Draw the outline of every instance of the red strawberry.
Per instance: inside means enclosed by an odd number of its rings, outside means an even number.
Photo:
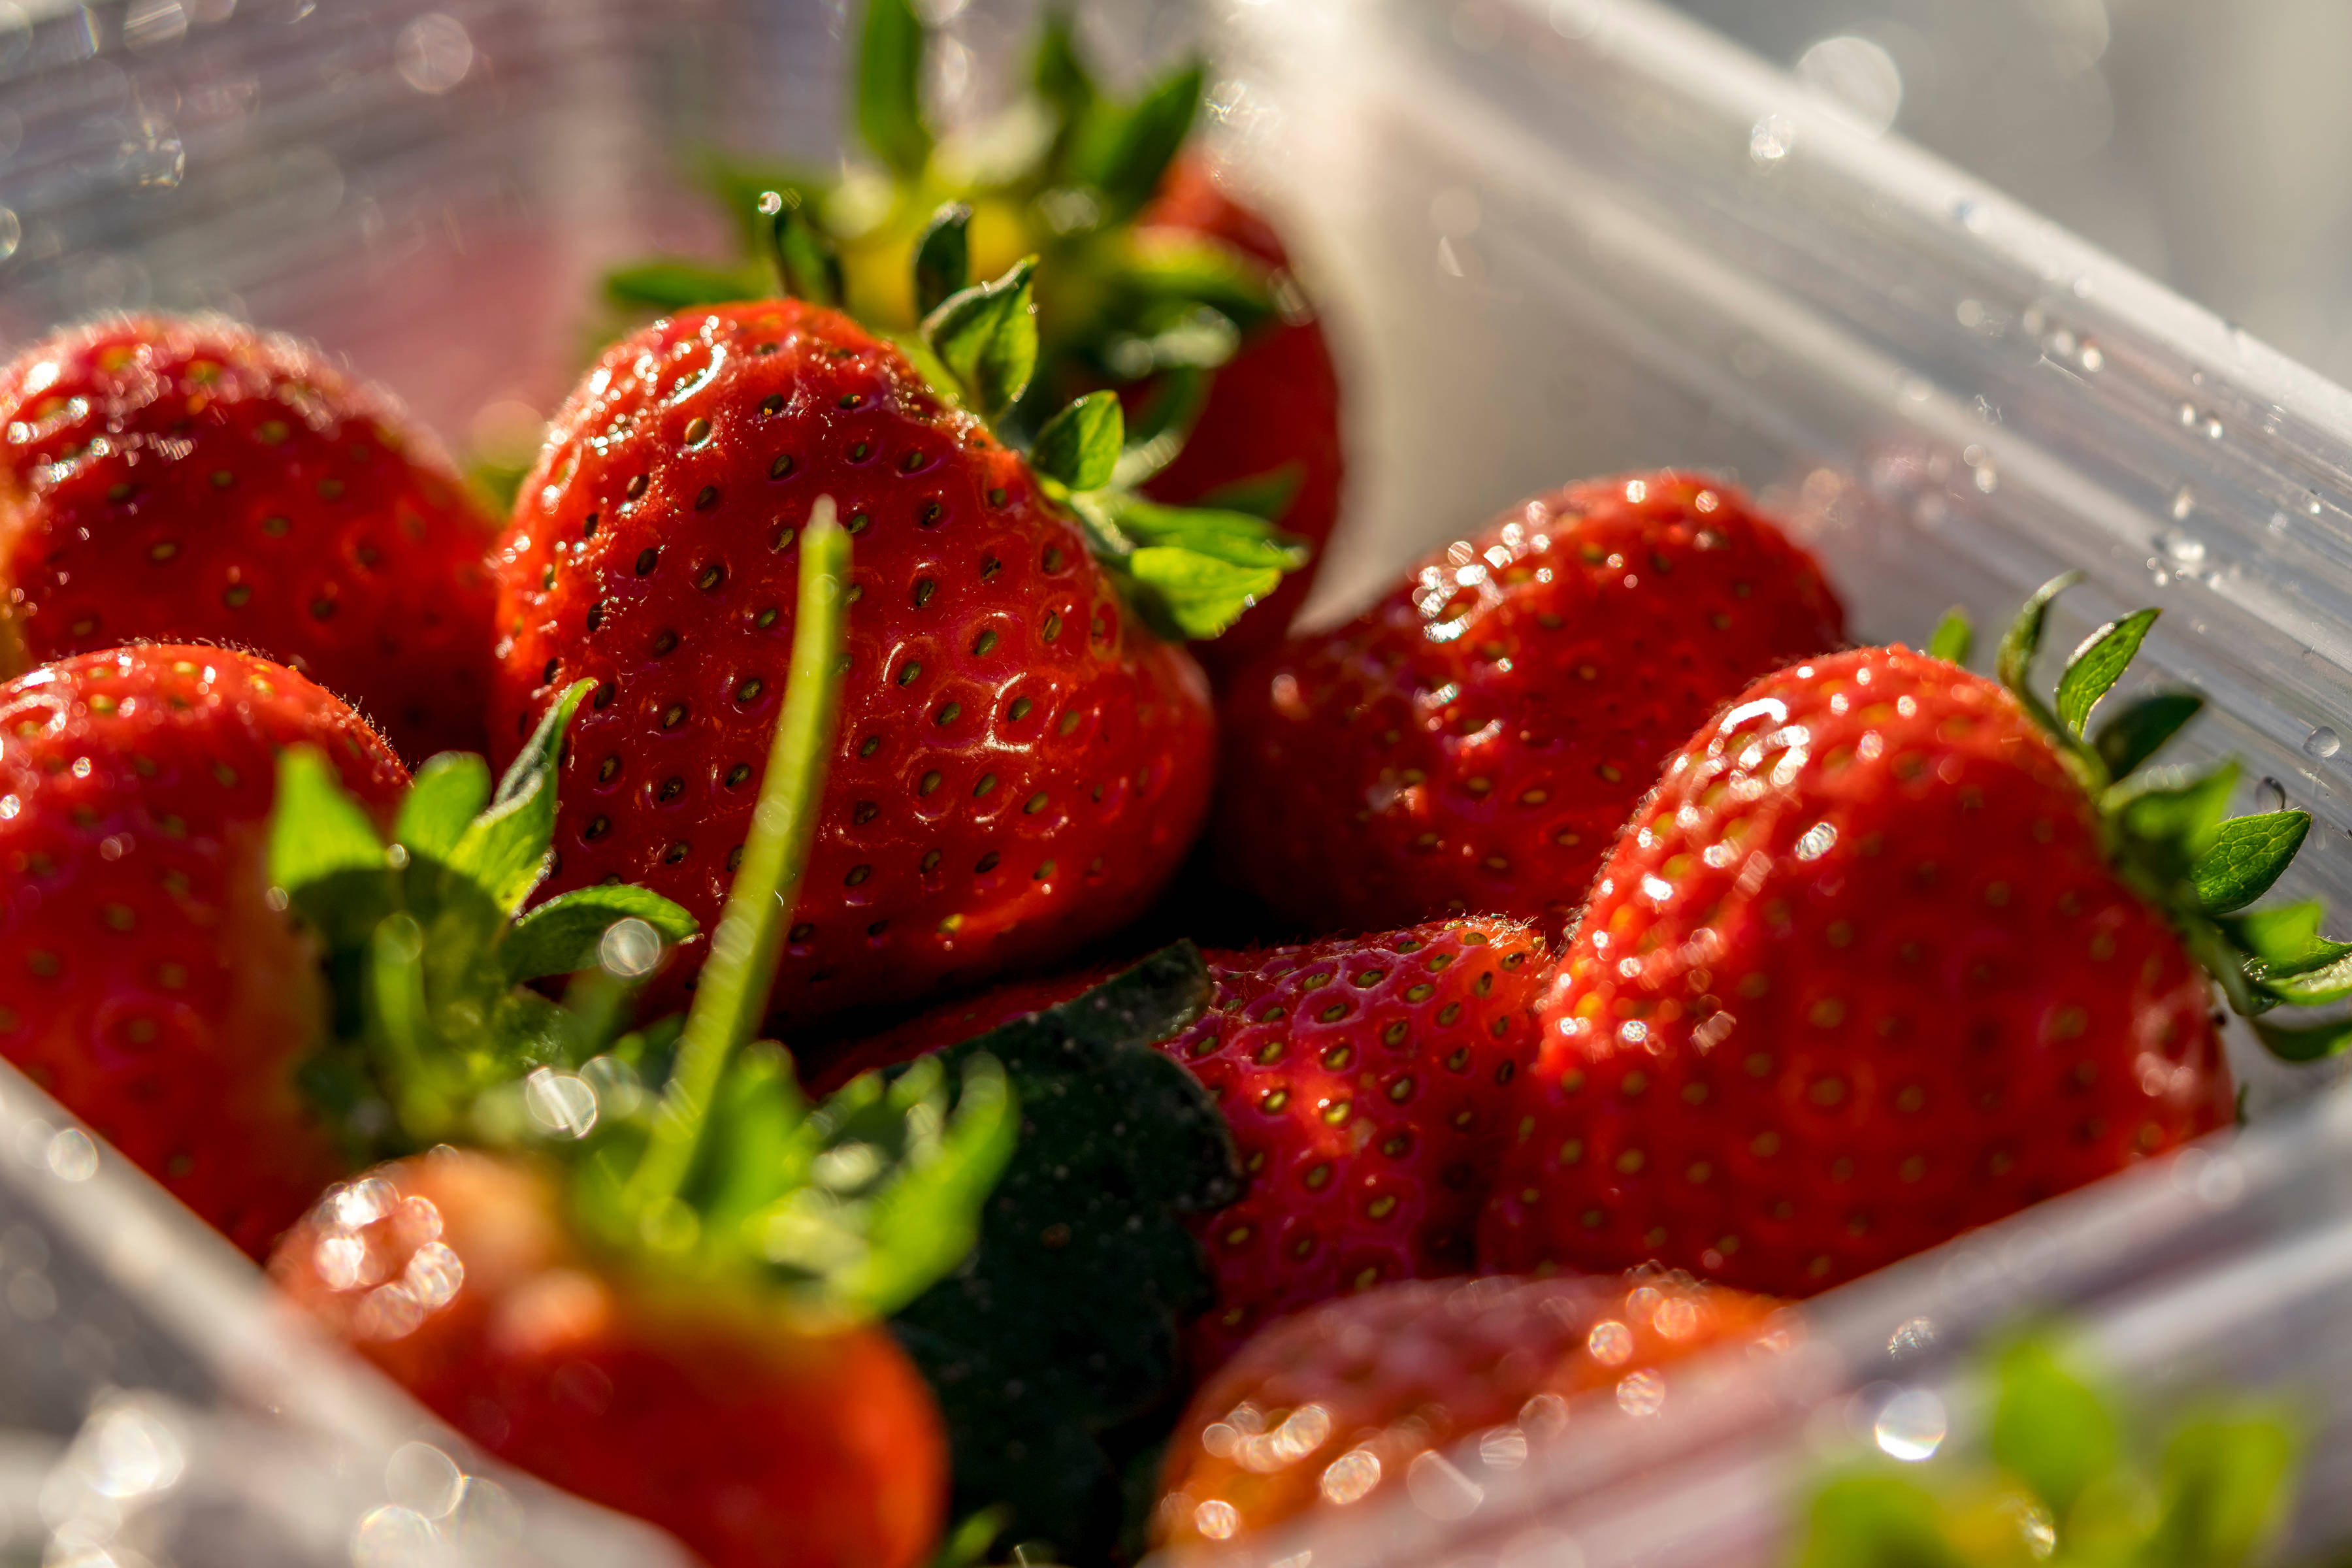
[[[1488,910],[1557,922],[1576,907],[1617,826],[1685,735],[1744,682],[1777,664],[1843,642],[1843,613],[1813,561],[1736,492],[1694,475],[1664,473],[1573,485],[1508,512],[1480,535],[1438,552],[1365,615],[1330,632],[1297,637],[1235,687],[1229,700],[1217,849],[1227,875],[1308,924],[1400,923],[1447,911]]]
[[[493,588],[484,556],[496,533],[430,439],[378,389],[352,381],[310,347],[219,318],[134,318],[106,321],[41,341],[1,371],[0,582],[6,589],[0,675],[74,653],[140,640],[214,641],[259,651],[291,666],[366,710],[413,762],[443,749],[480,749]]]
[[[1629,1277],[1415,1281],[1388,1286],[1276,1322],[1253,1340],[1199,1393],[1170,1443],[1153,1532],[1156,1545],[1222,1542],[1319,1508],[1344,1508],[1411,1488],[1417,1498],[1467,1490],[1443,1451],[1474,1436],[1497,1468],[1514,1466],[1568,1423],[1571,1401],[1611,1389],[1628,1414],[1649,1415],[1672,1397],[1673,1378],[1656,1369],[1703,1350],[1744,1340],[1774,1350],[1789,1342],[1772,1300],[1695,1284],[1682,1276],[1643,1270]]]
[[[298,674],[254,657],[211,647],[152,646],[73,657],[0,687],[0,1051],[204,1217],[257,1257],[347,1164],[326,1124],[296,1085],[297,1071],[326,1035],[327,1005],[311,949],[267,902],[266,838],[279,748],[300,742],[320,748],[365,805],[387,816],[406,777],[388,749],[347,706]]]
[[[331,1189],[282,1243],[268,1266],[278,1287],[483,1447],[564,1489],[667,1527],[713,1568],[908,1568],[923,1561],[936,1538],[946,1498],[947,1456],[939,1415],[920,1377],[882,1327],[797,1328],[749,1313],[685,1282],[630,1272],[589,1248],[567,1224],[551,1175],[530,1163],[443,1149]]]
[[[1196,1367],[1216,1365],[1268,1318],[1384,1280],[1466,1272],[1470,1226],[1485,1194],[1486,1176],[1506,1134],[1504,1089],[1532,1058],[1531,1002],[1539,992],[1545,955],[1538,933],[1512,921],[1488,919],[1431,923],[1398,932],[1206,956],[1216,989],[1209,1010],[1160,1048],[1189,1068],[1217,1099],[1233,1131],[1248,1186],[1239,1200],[1197,1223],[1216,1280],[1217,1304],[1191,1331]],[[1099,970],[1050,982],[1026,982],[936,1010],[830,1064],[820,1082],[833,1083],[955,1042],[1090,988]]]
[[[751,818],[753,772],[772,726],[792,631],[796,531],[821,494],[835,497],[857,550],[844,720],[804,895],[782,956],[773,1008],[797,1021],[1053,958],[1142,910],[1179,861],[1205,807],[1211,716],[1199,668],[1139,624],[1079,532],[1016,455],[928,389],[897,350],[835,312],[791,300],[684,313],[615,345],[558,416],[500,553],[499,732],[518,737],[566,683],[594,679],[562,770],[554,889],[631,879],[675,899],[709,925]]]
[[[1139,243],[1148,244],[1155,228],[1197,236],[1226,245],[1276,271],[1286,312],[1245,335],[1235,355],[1216,370],[1186,441],[1171,463],[1144,487],[1152,497],[1177,504],[1211,504],[1251,481],[1283,476],[1290,493],[1273,519],[1284,531],[1306,542],[1314,552],[1308,563],[1226,632],[1200,649],[1202,662],[1221,683],[1277,644],[1305,599],[1339,516],[1344,472],[1338,375],[1320,327],[1287,271],[1289,260],[1277,233],[1262,216],[1232,198],[1201,158],[1184,155],[1175,162],[1157,199],[1140,215]]]
[[[1480,1234],[1487,1268],[1613,1267],[1651,1258],[1749,1288],[1796,1295],[1838,1283],[2227,1124],[2233,1105],[2207,982],[2179,932],[2218,952],[2233,945],[2211,904],[2204,849],[2254,826],[2302,835],[2300,813],[2218,826],[2228,772],[2178,792],[2162,779],[2115,785],[2106,819],[2083,787],[2125,777],[2196,704],[2147,729],[2155,707],[2129,710],[2092,745],[2080,739],[2085,690],[2070,669],[2063,727],[2021,687],[2022,656],[2003,686],[1897,646],[1822,657],[1758,681],[1682,749],[1612,854],[1542,1009],[1543,1053]],[[2098,635],[2136,645],[2152,614]]]

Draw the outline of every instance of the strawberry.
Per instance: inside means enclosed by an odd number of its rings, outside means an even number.
[[[1206,956],[1216,990],[1199,1020],[1159,1043],[1208,1088],[1232,1128],[1247,1185],[1237,1200],[1194,1222],[1216,1281],[1214,1307],[1193,1322],[1190,1335],[1196,1369],[1213,1368],[1269,1318],[1385,1280],[1467,1272],[1471,1229],[1504,1135],[1505,1089],[1532,1058],[1530,1014],[1545,965],[1541,937],[1517,921],[1487,919],[1432,923],[1395,932]],[[867,1042],[827,1068],[823,1083],[890,1065],[1088,988],[1095,972],[1054,982],[1027,982],[943,1008]]]
[[[983,160],[940,154],[941,141],[922,105],[924,83],[938,75],[940,41],[910,0],[867,0],[859,29],[848,98],[869,166],[847,183],[796,169],[719,164],[714,185],[732,215],[744,217],[762,191],[787,192],[838,247],[847,309],[873,328],[909,332],[929,306],[908,282],[907,263],[943,199],[971,210],[973,272],[992,277],[1027,251],[1039,255],[1036,291],[1042,336],[1036,388],[1010,416],[1008,434],[1026,435],[1064,399],[1102,386],[1117,388],[1141,427],[1123,459],[1126,478],[1162,502],[1236,509],[1268,519],[1318,552],[1336,523],[1343,473],[1338,378],[1324,336],[1275,226],[1227,191],[1191,140],[1206,78],[1199,61],[1184,59],[1125,102],[1106,92],[1078,47],[1067,8],[1046,8],[1026,89],[993,95],[1018,106],[970,140],[999,150]],[[757,258],[726,268],[667,259],[620,268],[605,280],[613,302],[667,312],[735,300],[760,285]],[[1276,642],[1307,593],[1311,560],[1233,632],[1199,650],[1218,679]],[[745,234],[756,252],[765,235],[756,224]],[[1007,161],[1003,147],[1029,147],[1032,155]]]
[[[658,1039],[632,1034],[586,1061],[562,1058],[477,1098],[466,1124],[511,1145],[498,1155],[440,1152],[388,1165],[327,1194],[271,1259],[279,1289],[484,1446],[556,1484],[668,1527],[714,1568],[913,1567],[933,1546],[946,1498],[940,1417],[905,1354],[873,1321],[919,1296],[972,1247],[981,1201],[1011,1154],[1016,1131],[1003,1068],[979,1058],[964,1063],[952,1115],[936,1067],[886,1089],[870,1078],[811,1110],[773,1047],[744,1047],[797,894],[839,710],[849,549],[828,499],[820,498],[803,534],[790,683],[772,741],[742,863],[689,1016]],[[545,722],[530,753],[542,763],[458,834],[438,834],[450,873],[533,863],[529,834],[487,862],[467,852],[510,822],[551,816],[545,783],[575,688]],[[396,934],[400,912],[376,916],[368,946],[379,992],[407,984],[380,973],[419,944]],[[323,900],[362,867],[357,858],[291,895]],[[497,946],[530,945],[551,902],[508,931]],[[650,1085],[640,1072],[665,1057],[665,1080]],[[430,987],[404,1016],[435,1012]],[[611,910],[587,907],[583,933]],[[434,921],[464,917],[457,899]]]
[[[1211,713],[1199,668],[1161,634],[1213,633],[1276,581],[1293,554],[1254,518],[1179,511],[1138,500],[1111,481],[1124,426],[1112,395],[1093,394],[1040,428],[1026,462],[974,415],[1001,419],[1021,395],[1036,355],[1028,261],[988,286],[960,289],[964,233],[951,217],[927,237],[920,264],[942,297],[926,320],[925,378],[900,351],[836,311],[796,298],[691,311],[615,344],[561,413],[502,545],[498,726],[517,735],[570,682],[596,683],[565,760],[554,889],[635,880],[705,917],[714,911],[750,820],[751,762],[775,712],[800,524],[819,490],[835,497],[860,549],[845,721],[800,917],[790,931],[773,1006],[793,1023],[1055,959],[1143,910],[1179,862],[1205,808],[1212,763]],[[782,269],[794,286],[825,291],[828,271],[800,214],[772,195]]]
[[[1672,1396],[1673,1378],[1657,1370],[1701,1350],[1741,1342],[1775,1350],[1790,1342],[1772,1300],[1695,1283],[1686,1277],[1643,1269],[1624,1278],[1439,1279],[1392,1284],[1283,1320],[1258,1334],[1199,1392],[1169,1445],[1153,1525],[1156,1545],[1220,1542],[1321,1509],[1347,1508],[1407,1489],[1436,1509],[1468,1496],[1473,1486],[1444,1452],[1475,1438],[1478,1453],[1463,1465],[1508,1470],[1568,1424],[1572,1402],[1610,1390],[1627,1413],[1645,1416]]]
[[[1139,217],[1136,244],[1146,248],[1160,235],[1184,236],[1229,247],[1269,270],[1268,289],[1284,308],[1254,324],[1227,361],[1217,367],[1179,452],[1144,488],[1149,495],[1176,504],[1233,504],[1244,499],[1314,552],[1307,566],[1289,574],[1275,593],[1244,615],[1234,628],[1200,648],[1201,660],[1221,685],[1278,643],[1303,603],[1339,516],[1344,473],[1339,377],[1321,328],[1289,270],[1289,258],[1274,226],[1234,198],[1201,158],[1182,154],[1172,163],[1159,194]]]
[[[1573,485],[1507,512],[1482,533],[1434,554],[1363,616],[1331,631],[1296,637],[1234,687],[1228,703],[1216,851],[1227,876],[1310,926],[1402,922],[1452,910],[1496,911],[1559,924],[1578,904],[1616,827],[1684,736],[1744,682],[1780,663],[1843,642],[1842,610],[1813,561],[1735,491],[1694,475],[1668,472]]]
[[[2088,740],[2084,726],[2156,618],[2148,610],[2095,631],[2067,668],[2053,709],[2027,685],[2025,671],[2059,581],[2035,597],[2002,647],[2000,683],[1898,646],[1819,658],[1757,681],[1684,746],[1615,846],[1541,1008],[1542,1052],[1480,1232],[1481,1264],[1503,1270],[1660,1261],[1751,1289],[1795,1295],[1835,1284],[2228,1124],[2233,1105],[2201,955],[2242,1011],[2352,995],[2343,945],[2315,942],[2317,907],[2237,914],[2280,874],[2309,825],[2299,812],[2221,821],[2235,764],[2199,776],[2136,771],[2198,705],[2168,692],[2129,705]],[[2343,1026],[2293,1030],[2256,1026],[2291,1055],[2341,1047]]]
[[[493,587],[484,557],[497,530],[474,505],[434,442],[379,389],[350,380],[312,348],[222,318],[109,320],[42,339],[0,371],[0,582],[5,589],[0,676],[79,652],[139,640],[213,641],[255,650],[291,666],[368,712],[412,763],[443,749],[480,749]]]
[[[924,1561],[938,1533],[946,1496],[947,1453],[939,1414],[921,1379],[887,1331],[871,1324],[825,1330],[763,1320],[747,1308],[718,1312],[682,1284],[616,1269],[596,1254],[568,1220],[558,1179],[532,1162],[442,1148],[330,1189],[269,1261],[277,1288],[481,1447],[563,1489],[664,1526],[713,1567],[909,1568]]]
[[[326,1034],[329,1008],[312,946],[268,905],[267,842],[280,747],[313,746],[368,809],[387,818],[406,776],[389,749],[350,708],[299,674],[257,658],[220,648],[162,645],[75,656],[0,684],[0,1051],[238,1246],[257,1257],[325,1184],[348,1169],[334,1130],[297,1085],[298,1073]]]

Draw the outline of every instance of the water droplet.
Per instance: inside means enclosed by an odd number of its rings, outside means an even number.
[[[67,1183],[77,1184],[89,1180],[96,1173],[99,1161],[95,1144],[87,1133],[77,1128],[68,1128],[58,1132],[49,1140],[45,1152],[45,1162],[53,1175]]]
[[[394,47],[395,67],[404,81],[419,93],[437,95],[448,92],[464,79],[475,59],[475,50],[466,28],[452,16],[436,13],[417,17],[402,29]]]
[[[640,978],[649,972],[660,955],[662,943],[658,933],[646,921],[630,916],[614,923],[605,932],[598,946],[599,964],[615,978],[625,980]]]
[[[1818,41],[1806,49],[1795,67],[1799,78],[1828,98],[1867,134],[1881,135],[1895,123],[1903,98],[1904,85],[1898,64],[1884,47],[1857,36],[1839,36]]]
[[[1767,115],[1756,121],[1751,130],[1749,155],[1758,165],[1767,168],[1775,166],[1786,158],[1792,150],[1796,137],[1796,127],[1786,116],[1775,113]]]
[[[1874,1426],[1873,1436],[1881,1451],[1904,1462],[1919,1462],[1934,1457],[1948,1433],[1948,1419],[1942,1402],[1933,1392],[1923,1389],[1908,1389],[1894,1396],[1883,1408]]]
[[[457,1464],[443,1451],[429,1443],[412,1441],[396,1449],[386,1463],[385,1490],[394,1501],[428,1518],[442,1518],[454,1510],[459,1501],[466,1476]]]
[[[124,138],[118,146],[117,168],[126,184],[143,189],[169,189],[180,185],[185,171],[184,144],[169,121],[152,116],[142,119],[133,133]]]
[[[1972,199],[1964,199],[1955,204],[1953,211],[1955,218],[1969,232],[1982,234],[1990,226],[1990,216],[1981,203]]]
[[[2170,505],[2170,515],[2177,521],[2185,520],[2195,508],[2195,499],[2191,489],[2184,484],[2176,491]]]
[[[2179,408],[2178,417],[2179,424],[2185,427],[2194,425],[2198,417],[2197,411],[2192,404],[2184,402]]]
[[[2308,515],[2318,516],[2322,514],[2323,504],[2318,495],[2314,491],[2307,496],[2305,508]]]
[[[1998,472],[1993,464],[1988,461],[1975,465],[1972,470],[1973,481],[1977,489],[1981,493],[1990,495],[1998,487]]]
[[[2171,563],[2180,568],[2195,568],[2205,563],[2207,549],[2203,540],[2179,531],[2168,531],[2158,537],[2156,542]],[[2184,515],[2184,510],[2176,508],[2176,516]]]
[[[2315,729],[2304,743],[2303,748],[2305,753],[2316,759],[2327,759],[2336,754],[2342,745],[2338,734],[2331,727],[2323,725]]]
[[[2082,346],[2079,362],[2084,371],[2095,374],[2104,367],[2104,354],[2096,343],[2086,340]]]
[[[525,1081],[523,1096],[530,1117],[543,1131],[578,1140],[593,1131],[598,1119],[598,1104],[594,1089],[581,1077],[543,1067],[532,1072]]]
[[[2220,440],[2225,434],[2224,426],[2219,416],[2209,413],[2204,418],[2203,428],[2205,435],[2210,439]]]

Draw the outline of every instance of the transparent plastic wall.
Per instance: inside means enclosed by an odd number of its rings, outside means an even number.
[[[2291,889],[2352,910],[2345,736],[2352,736],[2352,398],[1911,150],[1862,134],[1790,83],[1676,17],[1633,0],[1212,0],[1202,8],[1132,2],[1089,8],[1097,41],[1145,57],[1205,31],[1224,59],[1213,89],[1216,136],[1286,221],[1345,357],[1351,399],[1352,513],[1317,607],[1342,611],[1411,555],[1567,477],[1672,461],[1731,474],[1785,507],[1823,552],[1865,636],[1917,637],[1955,601],[1994,626],[2030,586],[2063,566],[2087,570],[2053,642],[2131,605],[2165,606],[2142,679],[2194,683],[2213,700],[2189,749],[2243,754],[2250,798],[2283,796],[2321,822]],[[397,389],[457,446],[513,427],[560,397],[592,341],[596,273],[625,256],[719,245],[724,225],[692,189],[691,155],[709,144],[825,158],[835,150],[840,6],[793,0],[23,0],[0,9],[0,342],[107,308],[215,306],[319,339]],[[1785,1358],[1691,1367],[1653,1420],[1604,1413],[1510,1475],[1465,1468],[1476,1501],[1413,1500],[1252,1546],[1252,1561],[1518,1567],[1769,1562],[1791,1492],[1827,1447],[1869,1440],[1894,1387],[1942,1388],[1959,1440],[1970,1413],[1953,1374],[1976,1336],[2035,1304],[2072,1304],[2143,1389],[2293,1381],[2319,1426],[2303,1539],[2331,1540],[2352,1506],[2334,1425],[2347,1403],[2351,1112],[2249,1062],[2258,1125],[2229,1151],[2200,1151],[2023,1217],[1824,1300]],[[277,1321],[252,1271],[10,1072],[0,1073],[0,1557],[201,1563],[667,1562],[651,1534],[490,1471],[394,1394]],[[954,11],[940,92],[972,110],[1026,8],[980,2]]]

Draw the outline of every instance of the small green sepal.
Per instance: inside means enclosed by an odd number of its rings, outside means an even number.
[[[940,361],[954,377],[974,412],[992,424],[1007,412],[1027,388],[1037,362],[1038,342],[1034,290],[1036,257],[1024,258],[999,279],[961,289],[940,303],[923,321],[921,333]]]
[[[1946,612],[1935,629],[1926,649],[1927,656],[1965,667],[1973,650],[1974,626],[1965,609],[1957,606]]]
[[[970,283],[969,231],[972,209],[962,202],[943,203],[926,226],[916,244],[913,260],[915,298],[919,315],[927,316]]]
[[[1049,419],[1040,429],[1029,455],[1032,469],[1073,491],[1093,490],[1111,485],[1124,445],[1124,416],[1117,393],[1100,390],[1076,400]]]

